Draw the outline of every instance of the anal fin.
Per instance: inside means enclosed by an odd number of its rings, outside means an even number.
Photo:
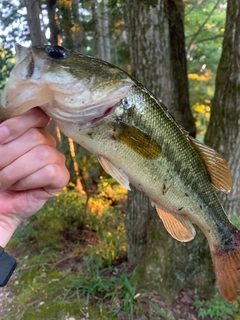
[[[120,184],[128,190],[132,190],[130,188],[130,183],[128,178],[126,174],[119,168],[118,168],[112,164],[109,160],[103,157],[100,157],[98,158],[99,162],[105,171],[109,174]]]
[[[182,215],[178,215],[171,213],[169,213],[160,208],[156,207],[157,212],[164,225],[164,226],[169,233],[170,233],[173,238],[181,242],[188,242],[194,239],[196,233],[195,229],[193,225],[188,218]]]

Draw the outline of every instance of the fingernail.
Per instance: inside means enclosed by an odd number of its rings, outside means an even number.
[[[10,132],[7,126],[3,125],[4,126],[0,126],[0,144],[2,143],[9,137],[10,133]]]

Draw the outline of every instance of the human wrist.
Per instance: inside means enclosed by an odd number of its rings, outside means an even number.
[[[2,222],[0,222],[0,247],[2,247],[4,248],[10,240],[13,234],[17,228],[19,224],[14,224],[16,223],[10,224]]]

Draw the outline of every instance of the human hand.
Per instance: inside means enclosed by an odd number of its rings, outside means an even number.
[[[4,247],[7,243],[16,229],[23,220],[28,218],[40,209],[49,197],[53,196],[65,186],[69,179],[69,173],[65,166],[65,157],[60,152],[56,150],[56,143],[54,139],[45,128],[50,118],[39,108],[35,108],[23,114],[7,120],[0,125],[0,246]]]

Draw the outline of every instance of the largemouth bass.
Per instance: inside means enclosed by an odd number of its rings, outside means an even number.
[[[4,89],[1,100],[1,120],[18,115],[36,106],[40,106],[56,123],[62,132],[97,156],[104,169],[121,184],[128,189],[131,183],[149,198],[167,230],[178,241],[186,242],[192,240],[195,235],[194,223],[202,230],[208,241],[220,292],[227,301],[234,301],[240,293],[240,233],[229,221],[216,195],[213,187],[226,193],[230,193],[232,186],[232,178],[226,162],[212,149],[189,136],[173,119],[166,108],[151,92],[122,70],[101,60],[75,53],[58,46],[43,46],[28,48],[17,45],[17,62]]]

